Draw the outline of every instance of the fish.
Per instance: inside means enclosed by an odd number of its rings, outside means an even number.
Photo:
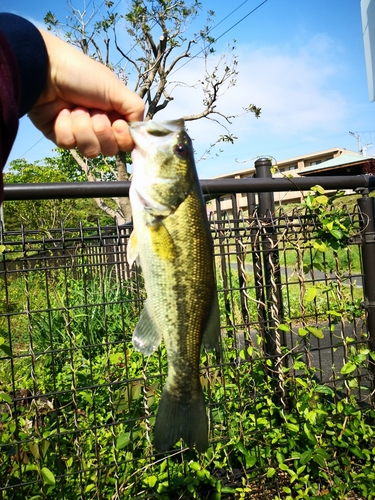
[[[182,438],[189,448],[195,447],[201,454],[208,448],[208,422],[203,392],[200,381],[200,358],[202,342],[206,348],[217,348],[220,331],[220,319],[214,265],[213,244],[205,205],[195,165],[192,142],[185,129],[184,119],[163,122],[147,121],[130,123],[129,129],[135,145],[132,155],[133,170],[129,195],[132,209],[133,229],[127,246],[127,258],[130,265],[136,264],[141,267],[147,296],[144,307],[134,331],[132,341],[134,348],[146,356],[152,355],[163,339],[167,354],[168,371],[157,413],[154,429],[154,443],[157,450],[163,452],[171,449]]]

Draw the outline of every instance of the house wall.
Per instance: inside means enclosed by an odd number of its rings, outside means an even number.
[[[277,170],[273,177],[281,177],[285,175],[296,177],[306,168],[310,167],[339,156],[344,153],[350,152],[342,148],[333,148],[326,150],[284,160],[277,163]],[[275,193],[275,206],[291,203],[297,203],[302,200],[306,193],[302,193],[294,191]],[[255,173],[255,166],[250,168],[214,177],[216,179],[227,179],[252,177]],[[232,207],[231,196],[221,198],[221,211],[232,214]],[[237,206],[239,210],[247,211],[247,195],[238,193],[236,197]],[[216,203],[213,201],[207,204],[207,211],[216,214]]]

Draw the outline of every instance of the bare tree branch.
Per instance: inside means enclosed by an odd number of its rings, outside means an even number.
[[[213,47],[216,40],[210,36],[210,25],[213,12],[209,11],[206,20],[193,38],[186,35],[202,8],[201,3],[197,0],[129,0],[129,11],[125,14],[113,13],[112,2],[105,2],[100,14],[100,20],[96,21],[98,13],[94,9],[90,15],[86,10],[80,11],[68,3],[71,13],[66,24],[59,23],[52,13],[48,12],[45,18],[48,28],[57,31],[62,27],[69,42],[78,47],[87,54],[101,61],[115,71],[126,82],[134,80],[135,90],[147,103],[147,119],[152,118],[174,99],[173,94],[177,87],[183,86],[195,89],[200,95],[200,104],[197,98],[197,108],[184,118],[187,122],[205,118],[218,125],[225,131],[210,148],[220,142],[233,142],[235,138],[230,132],[229,126],[238,115],[228,115],[220,110],[221,97],[232,87],[236,85],[237,67],[237,60],[233,52],[236,47],[230,46],[225,54],[217,58]],[[128,179],[126,159],[119,154],[114,165],[113,160],[93,163],[80,157],[76,151],[72,151],[72,156],[85,174],[88,180],[93,182],[110,177],[119,180]],[[198,43],[203,47],[194,58],[199,56],[205,63],[202,78],[193,84],[182,82],[172,82],[171,77],[178,69],[179,63],[193,59],[191,53],[193,45]],[[112,216],[119,216],[124,220],[130,220],[129,200],[125,197],[112,198],[117,210],[101,199],[94,200],[104,212]],[[253,104],[241,109],[246,113],[254,113],[258,118],[261,110]],[[124,47],[123,34],[127,35],[130,40]],[[114,64],[113,59],[117,60],[120,55],[121,60]]]

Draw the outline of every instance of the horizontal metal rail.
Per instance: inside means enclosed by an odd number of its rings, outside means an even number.
[[[233,193],[283,192],[294,191],[305,191],[318,184],[325,189],[369,189],[370,191],[375,189],[375,176],[362,175],[354,176],[320,176],[284,178],[209,179],[201,180],[202,192],[212,198],[222,195]],[[10,184],[4,186],[4,201],[17,200],[62,199],[83,198],[110,197],[128,196],[129,192],[130,182],[86,182],[64,183]]]

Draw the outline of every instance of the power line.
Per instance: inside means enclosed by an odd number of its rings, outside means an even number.
[[[185,66],[198,56],[208,48],[219,40],[223,37],[234,28],[237,26],[256,11],[269,0],[264,0],[254,8],[220,35],[216,38],[203,49],[202,49],[174,71],[168,76],[170,76],[174,74]],[[213,26],[207,33],[208,34],[210,33],[231,16],[244,5],[250,0],[245,0],[238,6],[234,9],[218,23]],[[44,139],[44,135],[32,146],[19,157],[20,158],[26,154]],[[103,1],[100,6],[94,13],[88,22],[86,26],[87,26],[99,11],[105,2],[105,0]],[[125,55],[127,56],[139,43],[134,44]],[[111,14],[115,10],[122,0],[119,0],[116,4],[111,11]],[[124,58],[124,56],[113,66],[116,68]],[[90,0],[85,9],[87,9],[92,2],[92,0]],[[149,29],[151,29],[156,25],[156,21],[153,26]],[[204,38],[201,34],[198,38]]]
[[[185,66],[190,62],[197,57],[208,48],[219,40],[235,27],[243,21],[257,10],[269,0],[265,0],[262,2],[239,20],[219,36],[220,37],[215,38],[213,42],[209,43],[206,47],[202,49],[196,54],[190,58],[183,64],[169,75],[170,76],[174,74],[179,70]]]
[[[20,159],[25,155],[38,144],[44,139],[45,139],[47,138],[43,135],[34,145],[29,148],[23,153],[20,155],[18,159]]]
[[[243,2],[237,7],[233,10],[218,23],[212,27],[209,31],[209,33],[219,26],[221,24],[226,20],[238,10],[245,4],[250,0],[246,0]]]
[[[196,54],[190,58],[181,66],[172,72],[170,76],[183,67],[199,55],[206,49],[214,43],[221,38],[253,13],[269,0],[265,0],[253,9],[218,37],[204,49],[202,49]],[[220,21],[216,24],[210,29],[208,30],[207,35],[209,34],[232,15],[245,4],[250,0],[245,0]],[[139,44],[135,43],[128,51],[113,67],[117,67],[124,58],[126,56]],[[198,35],[198,40],[204,36]],[[149,29],[151,29],[156,25],[156,21],[153,26]]]

